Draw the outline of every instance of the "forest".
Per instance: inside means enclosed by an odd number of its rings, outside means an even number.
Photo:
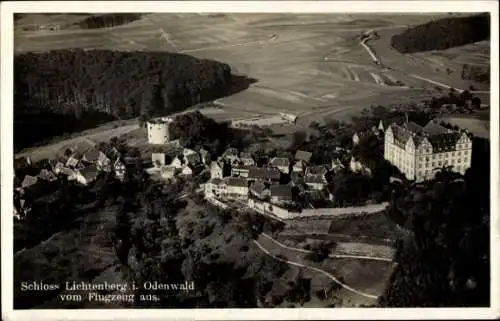
[[[107,28],[111,27],[126,24],[138,20],[143,16],[139,13],[109,13],[107,14],[93,15],[75,24],[84,29],[90,29]]]
[[[247,88],[250,83],[256,81],[240,76],[232,76],[230,66],[216,61],[195,58],[187,55],[162,52],[123,52],[103,50],[59,50],[42,53],[25,53],[14,57],[14,146],[16,150],[30,146],[55,136],[83,130],[113,119],[128,119],[142,115],[147,118],[157,115],[167,115],[199,103],[213,100]]]
[[[480,66],[467,64],[463,64],[462,67],[461,78],[465,80],[471,80],[476,81],[481,83],[485,83],[489,84],[490,82],[490,70],[489,66]]]
[[[435,50],[443,50],[472,43],[489,39],[490,35],[490,18],[489,14],[481,14],[477,15],[464,17],[453,17],[436,20],[411,28],[400,34],[392,36],[391,45],[397,50],[402,53],[412,53]]]

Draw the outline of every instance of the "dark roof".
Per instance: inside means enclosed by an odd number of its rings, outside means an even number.
[[[414,133],[420,133],[424,131],[424,129],[423,127],[419,125],[414,122],[409,122],[406,124],[406,128],[410,131]]]
[[[187,161],[191,164],[198,164],[201,160],[199,154],[196,153],[187,155],[186,156]]]
[[[82,154],[78,152],[75,152],[69,157],[77,160],[81,160],[83,156],[82,155]]]
[[[37,183],[38,182],[38,178],[34,176],[28,175],[26,175],[23,180],[21,184],[22,187],[28,187],[33,185]]]
[[[431,135],[435,135],[444,134],[448,132],[448,130],[442,126],[433,121],[431,121],[424,127],[424,131],[428,134]]]
[[[242,152],[240,155],[240,159],[252,159],[253,161],[253,157],[251,153],[246,152]]]
[[[261,195],[267,188],[265,184],[261,182],[255,182],[250,186],[250,190],[256,194]]]
[[[310,174],[315,175],[315,174],[319,175],[323,175],[328,171],[327,166],[328,165],[318,165],[316,166],[312,166],[307,169],[307,174],[310,175]]]
[[[428,138],[433,148],[433,152],[441,152],[448,151],[454,149],[458,140],[460,139],[461,135],[459,132],[451,132],[453,133],[440,134],[431,136]]]
[[[288,158],[280,157],[275,157],[270,160],[270,164],[274,166],[289,166],[290,164],[290,160],[289,162]]]
[[[89,166],[80,170],[79,171],[80,174],[87,179],[95,179],[97,176],[99,172],[96,166]]]
[[[233,177],[229,177],[225,179],[226,184],[229,186],[246,187],[248,187],[248,183],[246,179],[245,178]]]
[[[324,183],[323,176],[320,174],[309,174],[305,176],[304,180],[306,184],[309,183]]]
[[[288,185],[271,185],[270,189],[271,191],[271,196],[276,197],[278,197],[284,199],[292,199],[292,188]]]
[[[312,156],[312,153],[310,152],[299,150],[298,150],[295,155],[295,160],[299,160],[307,162],[309,162]]]
[[[238,156],[239,153],[237,149],[235,148],[229,148],[224,152],[223,156],[225,157],[230,156]]]
[[[91,162],[97,162],[99,158],[100,152],[100,151],[94,148],[85,152],[84,157],[86,161]]]
[[[264,179],[279,179],[281,174],[277,168],[261,167],[254,167],[256,166],[250,168],[248,176],[249,178]]]

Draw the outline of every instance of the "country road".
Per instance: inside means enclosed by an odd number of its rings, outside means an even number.
[[[298,267],[305,268],[318,272],[325,275],[333,281],[338,284],[343,288],[347,290],[357,294],[364,297],[376,300],[378,296],[366,293],[353,288],[342,282],[330,273],[322,269],[311,266],[304,264],[284,259],[278,257],[272,253],[256,240],[253,240],[254,244],[264,253],[276,260]]]

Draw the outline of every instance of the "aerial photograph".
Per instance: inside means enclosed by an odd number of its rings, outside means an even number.
[[[14,74],[13,309],[143,309],[264,308],[490,307],[490,12],[404,13],[151,13],[72,13],[14,13]]]

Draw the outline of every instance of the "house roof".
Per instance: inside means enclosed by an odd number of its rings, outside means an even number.
[[[248,183],[246,179],[237,177],[229,177],[225,179],[226,183],[228,186],[241,187],[248,187]]]
[[[295,159],[298,160],[304,161],[305,162],[309,162],[312,156],[312,153],[310,152],[299,150],[298,150],[295,155]]]
[[[185,156],[187,161],[191,164],[197,164],[201,161],[200,156],[199,154],[195,153],[193,154],[189,154]]]
[[[252,184],[251,183],[250,189],[252,192],[258,195],[262,195],[262,194],[267,188],[265,184],[261,182],[256,182]]]
[[[319,174],[309,174],[305,176],[304,180],[306,184],[309,183],[324,183],[323,176]]]
[[[298,184],[304,182],[304,178],[303,175],[302,175],[297,172],[292,172],[290,175],[291,181],[293,181],[293,183]]]
[[[79,171],[80,175],[82,175],[85,179],[89,180],[90,179],[95,179],[98,175],[99,171],[98,171],[97,167],[93,166],[89,166],[80,170]]]
[[[251,153],[246,152],[242,152],[240,155],[240,159],[252,159],[253,161],[253,157]]]
[[[69,157],[76,160],[81,160],[83,156],[82,153],[76,152],[75,152]]]
[[[186,156],[194,154],[197,154],[196,151],[193,150],[188,148],[184,148],[183,151],[183,155]]]
[[[275,157],[270,160],[270,164],[277,167],[286,167],[290,165],[290,160],[289,162],[288,158],[280,157]]]
[[[46,169],[42,169],[39,174],[38,176],[40,179],[47,180],[51,180],[56,179],[56,177],[54,173]]]
[[[239,153],[237,149],[235,148],[229,148],[224,152],[223,156],[225,157],[230,156],[238,156]]]
[[[264,179],[279,179],[281,174],[277,168],[261,167],[256,167],[254,166],[250,168],[248,176],[249,178]]]
[[[444,134],[448,133],[448,129],[447,129],[442,126],[438,124],[433,121],[428,122],[424,128],[423,128],[425,132],[429,134],[430,135],[437,135]]]
[[[85,152],[84,157],[85,160],[89,162],[97,162],[99,158],[99,155],[100,151],[94,148],[92,148]]]
[[[23,180],[21,184],[22,187],[25,188],[33,185],[37,183],[38,182],[38,178],[34,176],[28,175],[26,175]]]
[[[419,125],[414,122],[409,122],[406,124],[406,128],[410,131],[414,133],[421,133],[425,130],[424,129],[423,127]]]
[[[219,178],[214,178],[210,179],[209,183],[216,185],[218,185],[222,183],[223,181]]]
[[[316,166],[312,166],[307,168],[307,175],[311,175],[309,174],[316,175],[314,174],[322,175],[326,174],[328,170],[327,167],[327,165],[318,165]]]
[[[163,166],[160,170],[161,173],[169,173],[167,172],[171,173],[176,171],[176,168],[173,166],[166,165],[168,166]]]
[[[292,197],[292,190],[290,186],[288,185],[271,185],[270,189],[271,191],[271,196],[280,198],[285,199],[291,199]]]

